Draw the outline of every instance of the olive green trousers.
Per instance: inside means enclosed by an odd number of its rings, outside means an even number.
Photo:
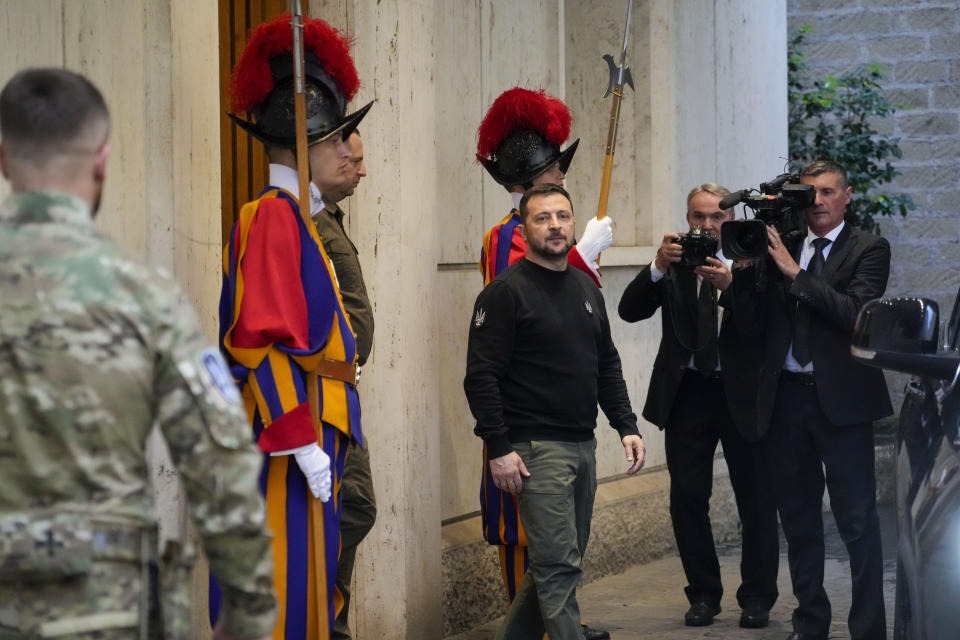
[[[519,513],[527,536],[530,564],[503,623],[495,636],[496,640],[539,640],[545,631],[551,640],[582,640],[581,619],[575,593],[581,576],[581,561],[588,542],[596,487],[595,440],[582,442],[538,441],[514,443],[514,449],[523,461],[531,476],[523,480],[523,487],[519,497]]]

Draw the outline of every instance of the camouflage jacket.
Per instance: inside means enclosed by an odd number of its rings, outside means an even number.
[[[95,521],[120,520],[156,526],[145,454],[147,435],[156,424],[165,438],[186,490],[190,511],[214,572],[224,592],[224,620],[227,631],[243,637],[268,634],[273,628],[276,614],[269,535],[257,479],[263,460],[250,439],[249,426],[236,389],[217,349],[205,338],[191,305],[173,279],[138,263],[95,228],[84,202],[62,194],[26,192],[12,195],[0,208],[0,535],[45,514],[81,513]],[[5,561],[0,547],[0,572]]]

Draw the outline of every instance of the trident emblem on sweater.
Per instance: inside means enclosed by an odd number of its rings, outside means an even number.
[[[485,312],[481,309],[477,309],[474,320],[474,324],[476,328],[480,328],[485,320]]]
[[[589,301],[585,301],[584,304],[585,309],[587,313],[591,315],[593,314],[593,310],[591,305]]]

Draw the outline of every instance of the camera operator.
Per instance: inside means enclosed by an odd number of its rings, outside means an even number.
[[[736,334],[718,304],[717,293],[726,291],[732,282],[730,263],[717,248],[721,224],[733,218],[733,209],[721,210],[718,202],[730,192],[716,183],[705,183],[693,189],[687,197],[687,220],[692,230],[685,235],[666,233],[653,263],[643,268],[626,289],[619,304],[619,316],[629,323],[649,318],[661,307],[662,336],[642,416],[665,431],[665,453],[671,481],[670,510],[677,545],[688,584],[684,590],[691,606],[683,618],[687,626],[709,626],[719,611],[723,590],[708,512],[712,485],[714,458],[718,442],[722,443],[743,532],[741,582],[736,596],[742,610],[740,627],[757,628],[768,625],[768,612],[778,596],[776,583],[779,559],[775,503],[762,476],[759,446],[747,440],[752,437],[754,389],[734,389],[742,380],[731,373],[739,368]],[[720,340],[725,345],[718,351],[718,328],[724,319]],[[711,233],[717,240],[703,242]]]
[[[837,525],[850,557],[852,596],[848,622],[851,639],[886,639],[880,531],[876,507],[872,421],[893,413],[882,371],[858,364],[850,355],[850,341],[859,309],[869,300],[883,295],[889,274],[890,248],[886,239],[855,229],[843,222],[852,191],[844,168],[832,162],[816,161],[802,169],[801,182],[815,187],[815,202],[805,210],[807,237],[786,247],[776,229],[768,226],[770,259],[784,278],[762,291],[740,284],[750,278],[749,269],[737,272],[731,297],[736,317],[758,318],[764,356],[758,362],[757,429],[767,435],[763,446],[770,461],[782,526],[786,536],[793,589],[799,603],[793,614],[793,631],[788,640],[827,639],[832,610],[824,588],[823,490],[826,484]]]

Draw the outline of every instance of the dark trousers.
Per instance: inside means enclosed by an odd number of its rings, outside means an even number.
[[[831,622],[831,606],[823,585],[825,554],[821,499],[826,485],[839,532],[849,554],[852,582],[852,598],[848,621],[851,640],[887,640],[882,581],[882,555],[879,522],[876,508],[873,433],[871,424],[840,426],[832,425],[821,409],[814,384],[803,383],[784,375],[780,381],[770,430],[766,442],[770,453],[781,521],[787,541],[792,584],[798,605],[793,615],[794,631],[826,637]]]
[[[344,606],[334,621],[332,637],[335,640],[350,640],[351,634],[348,623],[348,616],[351,591],[351,584],[357,547],[373,527],[376,517],[376,506],[369,454],[368,450],[360,447],[351,439],[348,449],[341,486],[342,495],[341,536],[341,549],[336,580],[336,586],[344,600]]]
[[[689,601],[719,605],[723,590],[709,515],[709,502],[712,491],[714,457],[718,443],[722,443],[742,527],[741,584],[737,592],[737,600],[741,607],[756,606],[769,610],[778,597],[777,582],[779,551],[775,500],[765,475],[760,447],[743,439],[729,416],[720,378],[707,378],[689,369],[683,376],[665,431],[665,453],[671,480],[670,509],[677,546],[688,583],[685,592]]]

